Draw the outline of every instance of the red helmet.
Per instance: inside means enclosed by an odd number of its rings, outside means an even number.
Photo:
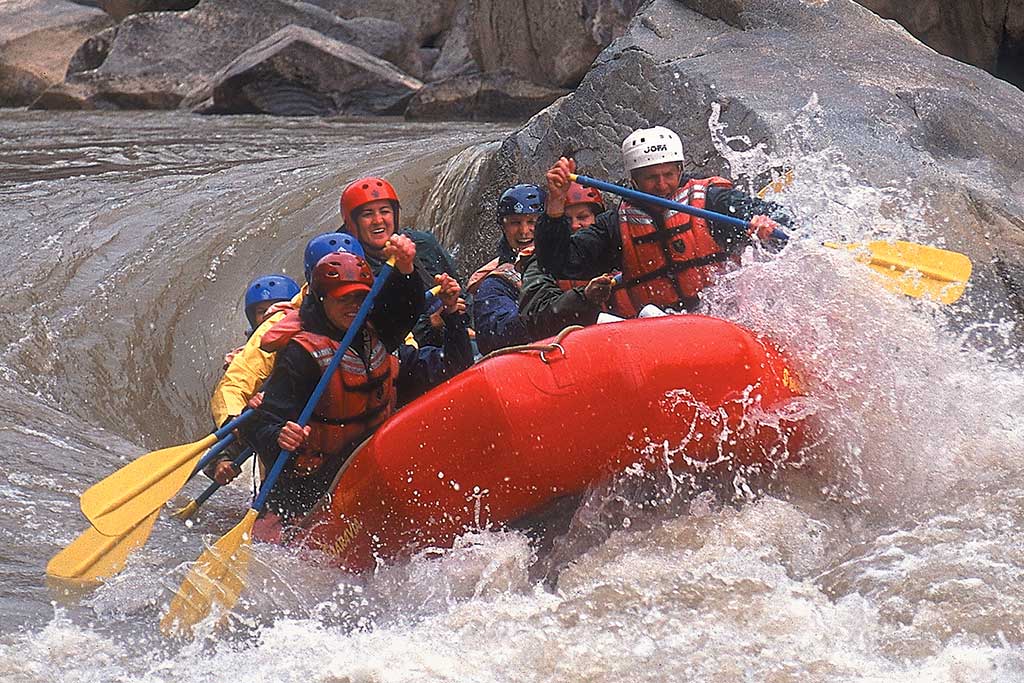
[[[602,196],[596,189],[584,186],[576,182],[571,182],[567,191],[565,206],[585,203],[594,205],[594,210],[595,214],[603,212],[605,208]]]
[[[353,212],[361,206],[370,202],[380,200],[389,200],[393,203],[395,214],[395,227],[398,228],[398,213],[400,206],[397,194],[390,182],[378,177],[366,177],[351,182],[345,189],[340,198],[340,210],[346,228],[351,228],[354,223],[352,216]]]
[[[313,292],[322,299],[323,297],[339,298],[353,292],[362,291],[369,292],[374,282],[374,277],[370,267],[366,260],[356,255],[344,252],[336,252],[324,256],[316,265],[313,270],[311,287]]]

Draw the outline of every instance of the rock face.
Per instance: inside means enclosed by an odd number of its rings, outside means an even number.
[[[400,114],[413,94],[422,87],[422,83],[396,69],[393,65],[350,45],[329,39],[308,28],[289,26],[269,37],[241,55],[214,78],[213,104],[208,113],[253,113],[291,116],[353,114],[361,115],[384,114]]]
[[[129,15],[145,12],[172,11],[183,11],[191,9],[197,5],[200,0],[98,0],[96,4],[114,19],[120,21]]]
[[[456,77],[426,86],[413,97],[406,112],[406,118],[428,120],[462,119],[469,120],[523,120],[549,105],[569,91],[538,85],[516,77],[510,70]]]
[[[881,215],[876,235],[884,237],[884,219],[921,226],[920,240],[965,252],[976,265],[967,301],[999,307],[1004,301],[1024,313],[1024,121],[1024,92],[973,67],[942,56],[917,42],[896,24],[884,21],[851,0],[654,0],[633,21],[627,34],[604,51],[576,91],[538,115],[504,142],[478,223],[486,224],[500,189],[515,182],[541,182],[546,168],[561,154],[574,154],[586,174],[613,179],[621,178],[620,141],[635,127],[666,125],[681,134],[688,157],[687,173],[751,178],[772,164],[792,164],[814,176],[807,201],[817,218],[850,215],[861,240],[875,224],[844,208],[849,198],[871,193],[877,200],[870,210]],[[477,248],[472,235],[465,236],[467,250]]]
[[[478,73],[480,69],[470,50],[469,17],[471,0],[458,0],[454,13],[451,26],[444,36],[444,41],[437,59],[426,78],[429,81],[439,81],[456,76]]]
[[[421,70],[418,51],[399,24],[371,18],[345,20],[312,5],[291,0],[205,0],[190,11],[141,13],[130,16],[117,27],[116,34],[106,37],[106,52],[94,45],[82,45],[90,54],[89,58],[76,59],[76,64],[95,65],[92,69],[70,72],[66,83],[53,89],[32,106],[38,108],[173,108],[182,104],[189,105],[209,98],[212,76],[247,49],[281,29],[292,24],[313,29],[331,39],[349,43],[390,62],[411,75],[419,75]]]
[[[885,18],[897,21],[916,37],[940,53],[980,67],[1024,89],[1024,3],[1020,0],[975,0],[956,2],[940,0],[918,0],[914,3],[897,0],[857,0],[863,5]]]
[[[24,106],[32,102],[48,87],[63,80],[68,65],[79,46],[88,38],[114,23],[102,11],[62,0],[5,0],[0,6],[0,106]]]
[[[573,87],[579,82],[603,47],[623,31],[642,0],[519,0],[513,3],[506,0],[470,0],[469,18],[470,51],[484,72],[508,68],[521,77],[540,83],[563,87]]]
[[[455,10],[456,0],[419,0],[412,2],[405,0],[375,0],[371,3],[364,0],[314,0],[312,3],[343,18],[370,17],[393,21],[401,25],[408,30],[417,47],[437,47],[442,36],[450,27]]]

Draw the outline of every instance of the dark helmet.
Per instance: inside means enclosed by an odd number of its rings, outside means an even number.
[[[260,276],[252,281],[247,287],[244,300],[245,314],[251,326],[256,329],[255,313],[254,309],[256,305],[262,302],[272,302],[289,301],[301,290],[294,280],[284,275],[278,274]]]
[[[351,292],[358,291],[370,292],[374,281],[374,276],[368,262],[362,257],[346,252],[339,252],[326,255],[314,266],[310,287],[314,294],[322,299],[327,296],[334,297],[340,297]]]
[[[313,269],[322,258],[330,253],[343,252],[350,253],[365,258],[364,249],[358,240],[351,234],[340,232],[326,233],[313,238],[307,244],[304,255],[304,274],[307,282],[311,282]]]
[[[496,216],[498,225],[502,227],[504,217],[511,215],[524,214],[542,214],[545,210],[546,193],[536,185],[528,184],[518,184],[505,190],[500,197],[497,205]]]

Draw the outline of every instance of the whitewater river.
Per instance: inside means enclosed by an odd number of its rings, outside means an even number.
[[[951,308],[895,296],[875,285],[864,269],[814,238],[884,233],[915,240],[913,219],[884,225],[875,216],[888,198],[843,176],[840,150],[818,150],[803,157],[796,181],[780,198],[798,211],[810,239],[796,240],[780,255],[747,254],[748,265],[722,282],[708,302],[709,311],[767,334],[787,350],[805,383],[813,443],[774,477],[737,476],[703,483],[703,493],[663,473],[627,475],[590,492],[579,506],[551,512],[548,533],[488,529],[463,538],[454,550],[428,553],[365,578],[314,567],[275,547],[257,546],[248,589],[225,630],[205,623],[192,643],[166,641],[156,626],[189,561],[236,523],[249,499],[249,484],[234,485],[207,503],[192,528],[165,516],[123,573],[96,589],[47,582],[44,564],[84,529],[77,494],[149,449],[196,440],[209,430],[207,402],[224,351],[240,343],[244,324],[239,296],[251,276],[272,270],[300,274],[301,249],[310,236],[337,226],[337,193],[346,181],[369,172],[394,178],[418,227],[456,235],[435,210],[459,199],[458,178],[472,172],[508,131],[500,126],[196,117],[176,114],[63,114],[4,111],[0,113],[0,312],[0,681],[715,681],[1024,681],[1024,381],[1009,325],[970,295]]]

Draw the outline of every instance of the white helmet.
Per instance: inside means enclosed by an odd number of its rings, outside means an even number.
[[[635,169],[668,162],[684,162],[682,143],[678,135],[670,129],[660,126],[656,126],[648,129],[638,129],[631,133],[622,143],[622,152],[625,171],[630,172]]]

